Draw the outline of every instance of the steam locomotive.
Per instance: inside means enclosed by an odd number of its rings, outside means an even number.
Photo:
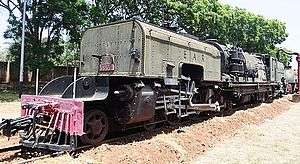
[[[79,75],[58,77],[45,85],[38,95],[23,95],[21,99],[21,117],[13,120],[9,119],[3,120],[0,125],[4,135],[9,136],[18,131],[21,138],[21,144],[26,147],[42,148],[59,151],[73,150],[82,145],[96,145],[102,142],[109,132],[138,126],[151,127],[160,122],[173,122],[185,117],[207,111],[221,112],[235,106],[253,102],[263,102],[279,96],[284,93],[286,89],[285,71],[284,65],[275,58],[266,54],[248,54],[241,49],[222,45],[213,40],[202,41],[189,37],[136,20],[129,20],[104,25],[88,29],[83,35],[81,45]]]

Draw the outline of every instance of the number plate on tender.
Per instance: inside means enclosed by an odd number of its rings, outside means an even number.
[[[105,55],[101,57],[101,62],[99,68],[100,66],[100,71],[114,71],[115,67],[113,57],[112,55]]]

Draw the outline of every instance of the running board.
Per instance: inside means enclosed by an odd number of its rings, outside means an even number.
[[[198,112],[187,112],[187,113],[180,116],[179,117],[183,118],[191,115],[192,114],[196,114]]]
[[[190,110],[194,110],[199,112],[206,111],[220,111],[220,106],[216,106],[215,104],[193,104],[195,105],[191,107],[190,105],[188,109]]]

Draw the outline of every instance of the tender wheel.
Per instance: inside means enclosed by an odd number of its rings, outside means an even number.
[[[102,142],[106,136],[107,135],[109,126],[108,119],[107,115],[103,112],[99,110],[92,110],[88,112],[87,111],[84,121],[84,129],[86,134],[80,137],[81,140],[83,144],[87,144],[96,145]]]

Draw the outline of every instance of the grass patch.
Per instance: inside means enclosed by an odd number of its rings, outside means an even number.
[[[5,90],[1,90],[0,93],[0,102],[8,102],[19,101],[19,94],[15,91]]]

